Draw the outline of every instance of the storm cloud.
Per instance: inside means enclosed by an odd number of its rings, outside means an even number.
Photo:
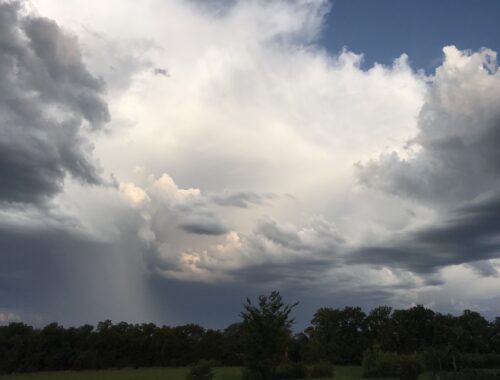
[[[384,64],[366,62],[362,51],[329,51],[322,45],[328,12],[336,9],[329,1],[151,1],[106,0],[106,7],[85,0],[14,2],[0,2],[0,324],[9,320],[91,322],[101,319],[157,321],[164,323],[206,322],[218,327],[236,320],[242,299],[279,288],[288,298],[301,300],[303,318],[310,317],[314,307],[345,304],[369,307],[385,304],[402,307],[419,302],[441,305],[449,311],[471,304],[485,305],[500,284],[498,241],[500,205],[498,168],[500,79],[494,50],[465,51],[449,45],[433,74],[414,69],[403,49]],[[114,186],[101,186],[108,175]],[[465,277],[469,285],[460,287]]]
[[[103,184],[98,167],[92,159],[92,143],[87,139],[87,135],[101,130],[110,117],[106,103],[102,97],[104,86],[103,82],[88,72],[82,59],[77,38],[63,32],[54,21],[28,14],[21,2],[0,2],[0,202],[15,202],[38,203],[49,198],[61,190],[64,179],[68,174],[85,184]]]
[[[383,154],[378,158],[359,166],[359,177],[362,184],[401,196],[427,202],[440,206],[469,200],[499,185],[500,153],[500,110],[498,106],[500,95],[500,77],[498,69],[496,52],[485,48],[477,52],[459,51],[455,46],[448,46],[443,49],[445,55],[443,64],[437,68],[435,75],[429,78],[430,87],[418,118],[418,134],[408,142],[406,149],[399,153],[395,151]]]
[[[500,223],[498,219],[500,212],[500,195],[497,193],[486,198],[472,202],[451,212],[441,221],[414,231],[406,231],[385,245],[359,248],[349,256],[348,263],[366,263],[404,268],[413,272],[427,274],[436,272],[446,266],[465,264],[473,265],[480,274],[488,276],[495,274],[495,270],[486,260],[500,258],[500,251],[498,244],[500,233]]]

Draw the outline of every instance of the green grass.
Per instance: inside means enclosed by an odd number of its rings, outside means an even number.
[[[0,380],[137,380],[184,380],[188,369],[184,367],[178,368],[154,368],[132,369],[109,370],[93,371],[78,371],[42,372],[0,376]],[[241,369],[236,367],[215,368],[215,380],[241,380]]]
[[[187,372],[187,368],[184,367],[180,368],[155,368],[133,369],[110,370],[94,371],[79,371],[43,372],[0,376],[0,380],[184,380]],[[334,380],[358,380],[362,379],[362,368],[359,366],[336,366]],[[241,368],[235,367],[222,367],[215,369],[215,380],[241,380]]]
[[[367,380],[362,377],[362,367],[360,366],[335,366],[335,373],[334,380],[362,380],[360,379]],[[394,380],[391,378],[381,378],[376,380],[390,380],[388,379]]]

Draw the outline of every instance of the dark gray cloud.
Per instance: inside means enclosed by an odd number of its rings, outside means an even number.
[[[484,260],[500,258],[500,249],[498,245],[498,239],[500,235],[500,193],[486,198],[472,202],[455,210],[441,223],[437,223],[419,230],[401,235],[384,245],[363,247],[356,250],[349,255],[347,262],[352,263],[365,263],[404,268],[414,272],[425,274],[432,273],[446,266],[462,264],[471,264],[484,275],[492,275],[492,268],[485,266]]]
[[[275,243],[285,247],[297,250],[303,250],[305,246],[300,238],[296,229],[290,227],[288,228],[281,226],[275,221],[271,219],[267,218],[260,221],[257,226],[256,230],[257,236],[261,236]]]
[[[288,226],[279,224],[274,220],[270,218],[264,218],[259,221],[256,227],[254,237],[257,238],[261,237],[281,246],[283,248],[320,257],[323,255],[333,255],[341,251],[340,247],[344,242],[333,224],[321,217],[317,217],[309,220],[304,226],[300,228],[290,225]]]
[[[144,292],[144,280],[141,270],[141,256],[136,254],[141,248],[134,239],[126,239],[118,243],[98,242],[77,232],[69,230],[67,226],[51,227],[23,227],[0,223],[0,310],[12,312],[26,322],[38,325],[56,321],[71,325],[75,324],[92,323],[108,318],[115,320],[149,321],[154,319],[155,315],[148,307],[147,296]],[[133,236],[131,230],[128,236]]]
[[[155,75],[159,75],[167,77],[170,77],[169,71],[168,70],[163,68],[157,68],[159,67],[155,68],[154,68],[153,72]]]
[[[486,261],[479,261],[467,264],[472,269],[477,273],[483,277],[498,277],[499,274],[496,268],[492,265],[490,261],[484,260]]]
[[[191,234],[208,235],[221,235],[226,234],[228,230],[219,219],[214,216],[210,214],[202,215],[197,214],[193,214],[183,220],[178,226],[183,231]]]
[[[254,192],[240,192],[226,191],[222,193],[213,194],[209,197],[214,203],[222,206],[226,206],[243,208],[247,208],[253,205],[258,205],[263,203],[265,199],[273,198],[273,195],[267,195],[263,196]]]
[[[499,184],[500,156],[500,110],[497,100],[500,96],[500,79],[496,62],[496,54],[488,49],[484,49],[477,53],[460,52],[454,47],[445,47],[445,63],[437,69],[418,119],[419,132],[416,137],[409,142],[408,148],[417,150],[405,157],[395,152],[383,154],[377,159],[358,165],[360,182],[364,184],[400,196],[410,198],[440,206],[470,200]]]
[[[106,103],[101,96],[104,88],[102,81],[91,75],[84,65],[76,38],[66,34],[52,20],[26,15],[21,2],[0,2],[0,202],[40,202],[60,191],[64,179],[67,174],[84,183],[91,184],[103,183],[99,170],[91,158],[92,146],[86,136],[90,132],[100,130],[110,118]]]

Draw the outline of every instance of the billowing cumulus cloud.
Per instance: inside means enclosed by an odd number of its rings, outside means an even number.
[[[377,246],[363,247],[351,256],[352,260],[406,268],[414,272],[427,273],[436,272],[448,266],[466,264],[481,276],[496,276],[496,270],[489,261],[498,257],[498,228],[497,221],[500,178],[498,174],[498,153],[500,126],[500,114],[497,100],[500,94],[500,74],[498,70],[496,52],[484,48],[478,52],[460,51],[453,45],[443,48],[444,62],[429,79],[429,89],[418,119],[418,133],[409,142],[402,154],[394,152],[381,154],[379,158],[358,165],[358,175],[362,184],[402,197],[426,204],[440,211],[437,218],[418,228],[403,230],[391,239]]]
[[[499,185],[499,178],[500,111],[497,100],[500,96],[500,73],[498,69],[496,52],[486,49],[476,52],[460,51],[454,46],[444,47],[444,62],[430,79],[430,87],[419,115],[418,125],[419,133],[409,141],[403,156],[395,152],[382,154],[379,158],[361,165],[359,175],[362,183],[400,196],[407,197],[439,205],[467,201]]]
[[[85,183],[97,184],[102,182],[98,169],[91,157],[92,145],[86,137],[87,133],[101,129],[110,118],[106,102],[102,99],[103,82],[88,72],[83,61],[76,38],[63,32],[55,22],[45,18],[35,17],[25,13],[21,2],[1,2],[0,8],[0,202],[38,202],[61,191],[63,179],[68,175]]]

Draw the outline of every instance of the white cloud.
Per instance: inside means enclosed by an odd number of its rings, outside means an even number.
[[[111,2],[99,6],[76,0],[59,5],[43,0],[36,0],[39,10],[71,28],[79,24],[119,46],[128,41],[129,55],[141,54],[141,60],[169,70],[170,77],[156,76],[148,66],[134,73],[125,92],[108,99],[114,120],[129,120],[126,126],[96,142],[96,152],[103,167],[121,182],[121,191],[139,210],[147,226],[140,229],[140,235],[154,241],[162,261],[184,252],[212,252],[232,232],[241,238],[253,236],[268,214],[278,227],[292,226],[302,250],[330,250],[343,235],[356,240],[371,228],[394,225],[391,214],[373,223],[369,219],[380,212],[365,202],[363,191],[355,190],[354,163],[390,146],[402,144],[416,132],[416,120],[425,92],[424,78],[411,70],[404,55],[390,67],[377,65],[367,71],[360,68],[362,56],[349,51],[333,56],[314,45],[323,25],[323,17],[329,6],[325,1],[263,2],[238,2],[228,12],[216,16],[188,3],[151,1],[142,5]],[[291,194],[296,200],[270,200],[245,203],[246,208],[218,207],[229,199],[230,194]],[[294,253],[262,235],[258,239],[270,250],[252,254],[260,258],[240,261],[239,266],[250,265],[272,259],[273,253],[282,250],[282,261]],[[104,43],[94,43],[87,58],[91,67],[102,68],[101,75],[107,75],[97,50],[110,54]],[[361,209],[369,210],[363,224],[349,216]],[[411,212],[397,212],[399,221],[404,224],[415,218]],[[119,19],[133,19],[125,31]],[[80,32],[85,41],[92,41],[87,32]],[[139,45],[130,41],[149,41]],[[116,66],[111,56],[109,65]],[[144,173],[154,173],[147,179]],[[142,166],[142,174],[135,169]]]

